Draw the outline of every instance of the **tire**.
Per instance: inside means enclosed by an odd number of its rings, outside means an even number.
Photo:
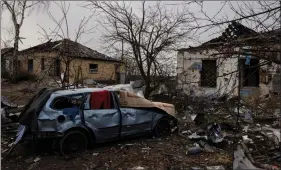
[[[169,119],[165,118],[161,118],[160,121],[159,119],[154,129],[154,135],[157,137],[162,137],[169,136],[171,133],[171,126],[169,122]]]
[[[60,141],[60,151],[62,155],[70,155],[83,152],[84,151],[87,149],[88,141],[86,134],[80,131],[76,130],[72,131],[70,131],[64,135],[64,136]]]

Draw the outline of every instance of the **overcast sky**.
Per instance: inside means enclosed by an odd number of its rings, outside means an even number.
[[[47,30],[55,28],[55,23],[51,20],[46,11],[34,11],[29,15],[28,15],[24,21],[21,31],[20,36],[25,38],[22,44],[20,42],[20,49],[24,49],[42,43],[42,37],[39,33],[39,31],[43,32],[38,25],[42,27]],[[82,2],[73,1],[69,1],[70,5],[70,9],[68,15],[68,19],[70,30],[70,37],[74,39],[75,31],[82,18],[91,15],[92,13],[91,11],[80,6]],[[104,44],[101,40],[101,36],[103,28],[97,24],[95,15],[87,26],[89,27],[97,25],[95,29],[94,33],[83,37],[80,42],[84,45],[101,52],[106,53],[103,47]],[[12,24],[10,13],[7,10],[2,12],[1,29],[1,36],[3,40],[11,38],[8,36],[6,28],[7,29],[11,28]],[[204,1],[204,9],[208,15],[212,16],[216,14],[223,4],[222,2],[218,1]],[[211,30],[202,34],[201,33],[199,40],[202,42],[206,41],[219,35],[211,35],[217,30]],[[62,14],[58,7],[51,2],[49,9],[53,16],[60,18],[62,17]],[[221,16],[228,15],[229,19],[233,19],[234,13],[227,6],[222,9],[220,13]],[[169,1],[162,1],[166,4],[171,6],[178,5],[184,3],[181,1],[175,1],[177,2]],[[133,10],[137,9],[140,5],[140,1],[133,1],[129,3],[131,3]],[[201,9],[195,5],[191,9],[194,13]],[[88,41],[92,39],[89,43],[84,43]],[[153,4],[154,2],[148,2]],[[191,41],[190,44],[194,44]]]

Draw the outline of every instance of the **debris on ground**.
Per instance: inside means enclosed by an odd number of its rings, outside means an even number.
[[[147,169],[147,168],[139,166],[135,167],[129,169],[131,170],[143,170]]]
[[[195,147],[188,148],[188,149],[187,153],[191,155],[197,154],[201,152],[201,148],[199,146],[195,146]]]
[[[94,153],[91,155],[95,156],[98,156],[99,153]]]
[[[253,169],[257,169],[257,170],[260,168],[255,167],[252,163],[245,155],[244,151],[241,146],[238,145],[236,152],[235,150],[234,152],[233,169],[234,170],[242,170]]]
[[[234,152],[235,158],[233,164],[233,169],[279,169],[281,160],[280,147],[280,126],[277,125],[274,129],[272,126],[276,120],[280,120],[280,109],[278,109],[280,105],[279,101],[274,99],[274,101],[269,98],[263,98],[262,100],[258,98],[259,102],[255,102],[251,101],[245,102],[241,101],[240,103],[242,108],[239,112],[240,114],[239,125],[241,130],[237,131],[240,135],[239,139],[239,144],[236,151]],[[257,107],[250,107],[255,105]]]
[[[16,122],[18,117],[19,117],[21,111],[23,110],[24,106],[20,105],[17,105],[10,101],[7,97],[3,96],[1,96],[1,125],[3,125],[9,123]]]
[[[6,97],[1,95],[1,108],[10,107],[11,108],[15,108],[19,106],[13,103]]]
[[[209,102],[203,99],[202,101],[196,101],[192,100],[193,104],[197,102],[197,107],[196,105],[185,107],[184,116],[182,116],[182,120],[185,124],[184,128],[180,130],[180,136],[186,137],[195,143],[199,143],[201,149],[200,154],[205,152],[214,153],[217,151],[226,151],[231,148],[233,144],[240,142],[241,148],[240,148],[234,152],[235,158],[236,159],[233,163],[233,169],[249,169],[254,168],[261,169],[267,167],[266,169],[275,168],[280,168],[278,162],[281,162],[280,145],[280,125],[278,126],[278,120],[280,120],[280,105],[277,101],[275,103],[274,108],[268,109],[268,105],[273,103],[264,100],[270,100],[270,98],[264,99],[262,104],[260,102],[258,107],[249,107],[254,104],[250,104],[241,100],[238,106],[237,98],[230,98],[224,103],[214,100]],[[195,118],[191,121],[191,116],[196,114]],[[268,110],[266,115],[263,110]],[[268,112],[270,109],[272,113]]]
[[[207,166],[206,169],[209,170],[224,170],[226,169],[222,166]]]

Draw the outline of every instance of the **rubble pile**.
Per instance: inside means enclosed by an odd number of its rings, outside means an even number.
[[[237,149],[235,152],[240,153],[243,151],[247,157],[252,165],[251,165],[247,164],[246,168],[244,169],[248,169],[253,165],[258,168],[273,169],[279,169],[280,167],[281,158],[280,145],[280,128],[278,129],[273,128],[268,125],[262,126],[259,124],[252,124],[248,125],[245,125],[243,129],[241,135],[243,136],[241,137],[237,145],[242,147]],[[239,169],[239,162],[238,165],[234,165],[233,169]],[[241,153],[236,159],[240,159],[242,157]]]
[[[279,169],[281,160],[280,143],[280,103],[275,101],[277,99],[260,97],[262,98],[257,100],[244,101],[240,100],[238,104],[237,98],[232,98],[225,100],[220,99],[191,101],[195,104],[189,104],[185,109],[184,114],[180,119],[185,122],[185,126],[181,128],[180,135],[194,141],[194,147],[188,148],[187,153],[192,154],[197,154],[203,152],[218,152],[228,151],[234,153],[233,169]]]
[[[16,122],[17,118],[19,115],[21,111],[24,107],[25,106],[17,105],[9,101],[5,96],[1,96],[1,125],[3,125],[7,123]]]

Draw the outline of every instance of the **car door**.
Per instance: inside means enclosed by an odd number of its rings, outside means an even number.
[[[108,91],[104,91],[100,92],[101,91],[97,92],[93,92],[89,94],[88,94],[83,112],[84,112],[84,117],[85,125],[90,128],[94,132],[96,139],[97,143],[98,142],[104,141],[119,137],[120,129],[120,114],[118,110],[115,106],[112,94]],[[103,93],[106,94],[107,98],[107,99],[103,98],[101,94]],[[99,100],[96,103],[95,100]],[[110,100],[109,102],[105,100]],[[107,104],[110,103],[109,105]],[[100,108],[99,106],[100,103]]]
[[[134,134],[149,132],[151,129],[153,112],[152,111],[148,109],[134,108],[120,108],[122,117],[122,123],[121,136],[136,135]]]
[[[135,108],[130,107],[126,107],[126,103],[130,100],[135,100],[133,96],[129,96],[128,93],[127,93],[120,91],[115,93],[118,103],[119,109],[120,107],[121,118],[121,122],[122,126],[121,131],[121,136],[135,135],[136,134],[151,131],[152,125],[152,121],[153,111],[150,109],[141,108],[133,107]]]

